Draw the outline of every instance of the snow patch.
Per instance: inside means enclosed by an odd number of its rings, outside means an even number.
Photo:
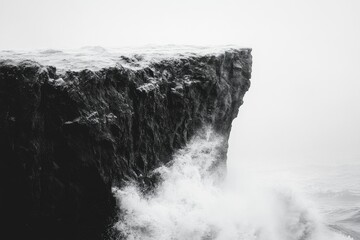
[[[242,48],[233,45],[201,47],[185,45],[187,46],[168,45],[162,46],[148,45],[141,47],[104,48],[100,46],[90,46],[77,49],[49,49],[34,51],[0,51],[0,60],[12,60],[18,63],[25,59],[37,62],[45,66],[52,66],[56,67],[59,73],[64,73],[68,70],[79,71],[86,69],[95,71],[109,67],[114,67],[121,65],[126,68],[135,69],[142,69],[150,65],[155,62],[172,59],[179,58],[195,57],[209,55],[213,55],[217,56],[226,52],[230,52],[235,50],[239,50],[243,52],[248,52],[252,50],[248,48]]]

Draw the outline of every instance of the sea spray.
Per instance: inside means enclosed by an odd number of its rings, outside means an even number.
[[[209,127],[201,131],[182,149],[177,152],[170,163],[154,170],[160,177],[160,181],[153,191],[145,193],[136,183],[130,183],[122,189],[113,189],[121,211],[120,221],[114,226],[119,232],[119,238],[134,240],[213,240],[230,240],[234,239],[249,240],[257,239],[264,240],[326,240],[350,239],[330,231],[323,224],[315,209],[292,189],[281,187],[279,183],[265,183],[255,177],[241,177],[236,181],[227,177],[224,181],[220,181],[223,169],[218,167],[220,162],[224,162],[223,156],[224,138],[216,133]]]

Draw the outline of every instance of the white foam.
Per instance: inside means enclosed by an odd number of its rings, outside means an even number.
[[[216,172],[213,167],[221,155],[219,151],[223,143],[223,138],[216,135],[209,129],[200,135],[194,138],[186,147],[175,154],[172,164],[156,169],[163,179],[162,183],[156,188],[154,193],[146,195],[132,183],[122,189],[114,189],[114,193],[119,201],[121,221],[114,226],[128,239],[159,240],[177,239],[182,240],[201,240],[205,239],[228,240],[236,239],[251,240],[331,240],[352,239],[329,230],[325,225],[314,207],[302,196],[293,189],[278,183],[266,183],[256,176],[246,175],[228,178],[224,183],[219,184]]]

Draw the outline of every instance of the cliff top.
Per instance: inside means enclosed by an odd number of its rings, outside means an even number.
[[[109,67],[114,67],[120,65],[127,68],[136,69],[140,69],[145,67],[152,63],[155,63],[164,60],[213,55],[217,56],[226,52],[239,51],[246,53],[250,52],[251,48],[241,48],[237,46],[231,45],[204,47],[184,45],[183,46],[175,45],[167,45],[163,46],[126,47],[120,48],[105,48],[98,46],[84,47],[79,49],[65,50],[56,50],[52,49],[32,51],[0,51],[0,63],[12,64],[16,65],[25,60],[30,60],[45,66],[51,66],[56,67],[58,72],[64,72],[68,70],[76,71],[80,71],[85,69],[94,70],[94,71]]]

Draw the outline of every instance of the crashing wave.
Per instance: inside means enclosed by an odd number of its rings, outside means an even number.
[[[122,189],[113,189],[118,200],[120,209],[120,220],[115,226],[122,238],[134,240],[166,240],[170,239],[193,240],[226,240],[237,239],[250,240],[254,239],[261,240],[330,240],[351,239],[329,230],[309,203],[291,189],[285,189],[278,186],[269,187],[259,183],[239,183],[228,180],[219,183],[219,168],[215,167],[222,161],[220,152],[223,145],[223,138],[215,133],[210,128],[201,132],[173,156],[171,163],[155,170],[162,180],[152,192],[144,192],[136,183],[130,183]]]

